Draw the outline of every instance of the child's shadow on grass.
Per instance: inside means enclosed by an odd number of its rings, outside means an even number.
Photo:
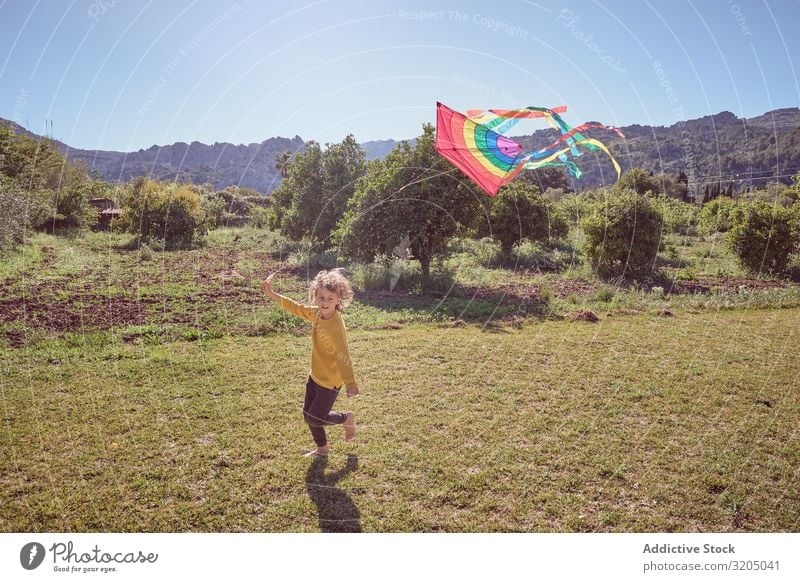
[[[354,502],[345,492],[336,488],[336,484],[344,477],[358,468],[358,457],[349,453],[346,465],[341,470],[331,473],[324,473],[328,463],[328,456],[315,457],[307,472],[306,483],[308,494],[317,507],[320,531],[324,533],[330,532],[349,533],[362,532],[360,521],[360,514]]]

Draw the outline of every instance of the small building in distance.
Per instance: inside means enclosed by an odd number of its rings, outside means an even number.
[[[118,217],[122,214],[122,210],[116,207],[114,200],[107,198],[90,198],[89,200],[90,204],[98,210],[99,215],[99,219],[94,228],[96,230],[110,230],[114,218]]]

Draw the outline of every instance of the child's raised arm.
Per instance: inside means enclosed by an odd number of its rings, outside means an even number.
[[[271,285],[272,279],[276,273],[272,273],[267,278],[262,281],[261,286],[262,291],[272,300],[276,302],[281,308],[295,316],[299,317],[308,321],[313,321],[316,313],[315,309],[296,302],[289,298],[279,294],[272,290]]]
[[[280,297],[280,295],[274,292],[271,287],[271,283],[273,276],[274,278],[275,273],[271,273],[267,278],[262,281],[261,286],[262,291],[271,299],[277,301]]]

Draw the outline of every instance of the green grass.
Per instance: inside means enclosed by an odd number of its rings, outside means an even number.
[[[719,233],[711,236],[680,237],[673,235],[668,238],[668,243],[675,249],[677,261],[684,263],[688,267],[677,267],[673,269],[665,269],[669,273],[675,274],[684,271],[688,271],[700,277],[706,276],[715,277],[740,277],[746,274],[731,251],[727,247],[724,240],[724,235]]]
[[[269,271],[280,270],[278,289],[297,298],[304,298],[308,279],[316,270],[298,260],[308,247],[286,241],[273,232],[249,228],[212,230],[202,249],[166,253],[132,247],[130,237],[102,232],[70,237],[36,234],[20,252],[0,262],[0,302],[25,297],[25,316],[19,304],[12,319],[0,317],[0,345],[28,345],[63,333],[114,329],[118,336],[129,326],[152,325],[176,329],[191,328],[198,334],[249,335],[297,328],[296,324],[282,320],[258,291],[258,281]],[[554,317],[579,310],[607,313],[682,311],[771,307],[786,308],[800,305],[800,286],[780,282],[777,287],[722,275],[736,266],[718,241],[693,236],[669,241],[679,258],[666,261],[663,269],[676,285],[694,285],[698,290],[676,293],[669,281],[634,285],[598,281],[579,259],[580,233],[552,250],[528,242],[515,249],[515,256],[502,259],[496,241],[459,239],[450,243],[451,257],[433,262],[432,282],[425,289],[417,262],[349,266],[357,292],[350,319],[354,329],[384,328],[410,322],[482,321],[489,317],[518,323],[519,319]],[[160,338],[185,337],[184,332],[159,334]],[[663,295],[650,292],[653,284],[665,289]],[[335,256],[328,252],[326,260],[335,262]],[[560,265],[561,271],[548,270],[552,265]]]
[[[21,247],[14,252],[6,255],[0,262],[0,280],[16,276],[23,272],[40,263],[42,259],[42,253],[41,244],[39,243],[40,237],[37,237],[28,244]]]
[[[547,321],[518,328],[408,324],[399,329],[351,330],[350,342],[363,394],[337,404],[357,411],[358,444],[344,443],[339,428],[331,430],[332,453],[325,464],[301,457],[312,444],[300,414],[310,342],[305,333],[274,333],[264,337],[233,336],[166,343],[124,343],[112,334],[78,334],[0,353],[0,530],[5,531],[317,531],[341,528],[369,531],[796,531],[800,530],[800,439],[797,431],[800,310],[703,311],[674,318],[605,316],[598,324]]]
[[[450,257],[433,262],[432,285],[425,291],[417,262],[351,266],[357,299],[345,314],[363,395],[356,400],[338,402],[357,411],[359,444],[345,444],[335,428],[328,463],[301,457],[312,445],[300,413],[309,357],[308,324],[277,309],[258,291],[259,279],[276,269],[278,291],[304,301],[312,264],[335,263],[336,256],[316,254],[269,231],[245,228],[213,230],[200,250],[166,252],[134,248],[129,237],[104,232],[73,236],[34,235],[29,244],[0,263],[0,531],[412,531],[800,531],[800,443],[798,439],[800,286],[785,280],[747,278],[718,239],[677,236],[659,260],[667,277],[648,282],[598,281],[580,257],[580,232],[554,250],[530,244],[517,248],[510,264],[491,240],[452,242]],[[598,324],[570,320],[588,309],[601,317]]]

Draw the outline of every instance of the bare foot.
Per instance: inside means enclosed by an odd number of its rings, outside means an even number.
[[[329,449],[327,445],[323,447],[317,447],[316,449],[304,454],[304,457],[310,457],[327,456]]]
[[[355,437],[355,425],[354,416],[353,412],[345,412],[346,418],[344,423],[343,423],[345,435],[345,441],[352,441]]]

